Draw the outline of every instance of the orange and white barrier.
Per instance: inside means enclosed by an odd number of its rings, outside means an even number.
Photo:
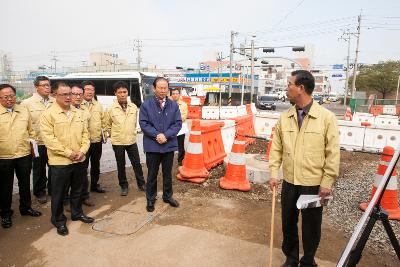
[[[188,106],[188,113],[187,118],[190,119],[201,119],[202,117],[202,108],[199,106],[190,106],[192,105]]]
[[[203,157],[206,169],[209,170],[214,167],[218,165],[223,163],[223,160],[226,156],[224,145],[222,138],[221,129],[224,125],[224,122],[219,121],[215,122],[205,122],[201,123],[201,131],[203,150]]]
[[[273,127],[272,130],[268,143],[268,144],[265,157],[261,158],[264,159],[262,160],[269,161],[269,156],[272,145],[273,137],[275,133],[275,127]]]
[[[398,205],[398,194],[397,173],[396,169],[394,169],[389,179],[386,189],[383,193],[383,196],[381,200],[381,205],[383,209],[389,213],[389,219],[400,220],[400,209]],[[373,197],[380,183],[395,152],[393,147],[387,146],[383,148],[381,156],[381,160],[378,167],[377,172],[371,194],[370,201]],[[361,203],[359,207],[365,211],[369,203],[367,202],[365,203]]]

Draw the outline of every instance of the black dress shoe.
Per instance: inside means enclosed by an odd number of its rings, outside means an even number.
[[[125,188],[121,188],[121,192],[120,195],[123,196],[127,196],[129,191],[128,187],[123,187]]]
[[[42,215],[43,214],[39,211],[35,210],[31,208],[30,208],[26,210],[21,210],[20,213],[22,216],[27,216],[38,217]]]
[[[74,221],[78,221],[78,220],[84,223],[92,223],[94,222],[94,218],[90,217],[86,215],[83,214],[79,216],[74,218],[71,218],[73,222]]]
[[[62,236],[64,236],[68,235],[69,232],[67,227],[65,226],[67,225],[62,225],[58,227],[57,228],[57,233]]]
[[[91,192],[101,193],[105,193],[106,192],[99,184],[95,187],[92,187],[91,190]]]
[[[12,221],[11,217],[3,217],[1,220],[1,224],[3,228],[10,228],[12,225]]]
[[[176,199],[170,198],[168,199],[164,199],[162,200],[166,203],[168,203],[171,205],[169,206],[175,207],[179,207],[179,205],[178,201],[174,200]]]
[[[138,186],[139,191],[146,191],[146,184],[142,184],[144,185]]]
[[[154,203],[155,202],[148,201],[147,203],[146,210],[149,212],[153,212],[155,210]]]
[[[293,262],[291,262],[291,261],[287,259],[285,262],[285,263],[282,264],[281,267],[297,267],[298,265],[297,263]]]

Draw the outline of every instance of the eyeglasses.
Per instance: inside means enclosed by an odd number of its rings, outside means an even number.
[[[55,95],[60,96],[65,98],[69,97],[69,99],[72,95],[72,93],[68,93],[58,94],[58,93]]]
[[[8,95],[0,97],[1,99],[8,100],[14,99],[16,96],[15,94],[11,95]]]
[[[50,87],[50,84],[40,84],[37,86],[46,87]]]
[[[82,97],[83,95],[83,93],[72,93],[71,92],[72,96],[77,97],[78,96]]]

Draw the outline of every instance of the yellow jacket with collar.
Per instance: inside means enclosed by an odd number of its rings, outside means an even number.
[[[105,113],[105,129],[109,134],[111,138],[111,143],[114,145],[131,145],[136,143],[136,139],[137,131],[136,129],[138,112],[137,106],[135,104],[128,101],[125,113],[116,99]]]
[[[77,152],[79,151],[86,154],[90,145],[89,135],[87,127],[87,117],[82,111],[71,106],[68,116],[57,103],[53,103],[42,115],[40,122],[40,127],[42,138],[47,149],[49,161],[49,165],[69,165],[75,163],[77,163],[69,159],[69,158],[73,151]]]
[[[81,105],[82,107],[84,106],[88,111],[90,115],[88,125],[90,135],[90,139],[91,143],[94,143],[101,142],[102,136],[102,131],[104,120],[103,106],[97,101],[93,99],[92,99],[91,103],[84,100],[83,101]]]
[[[277,178],[279,168],[283,163],[283,175],[285,180],[293,185],[314,186],[319,185],[325,188],[331,188],[339,173],[340,157],[339,132],[336,118],[334,114],[314,101],[308,113],[303,120],[301,129],[298,128],[297,115],[296,109],[293,105],[288,111],[282,113],[276,125],[276,131],[272,143],[270,154],[269,167],[272,178]]]
[[[33,128],[37,134],[38,136],[38,144],[43,146],[43,142],[41,138],[40,131],[40,118],[42,114],[46,109],[48,107],[54,102],[54,98],[50,96],[47,105],[46,105],[42,102],[42,98],[39,94],[35,93],[29,98],[25,100],[21,103],[27,107],[31,115]]]
[[[13,159],[22,157],[31,154],[30,138],[37,139],[36,134],[33,128],[31,116],[26,106],[18,104],[15,104],[13,108],[13,112],[9,113],[4,106],[0,105],[0,159]]]

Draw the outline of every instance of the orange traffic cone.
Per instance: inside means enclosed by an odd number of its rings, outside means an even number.
[[[220,187],[224,189],[233,190],[248,191],[251,189],[250,184],[246,177],[246,160],[244,156],[245,150],[245,137],[239,134],[239,128],[233,144],[231,153],[229,155],[229,160],[225,176],[220,179]]]
[[[348,121],[352,121],[352,113],[350,107],[347,107],[346,110],[345,117],[344,115],[344,120]]]
[[[275,127],[273,127],[271,131],[270,139],[269,139],[266,153],[265,157],[261,158],[264,159],[262,160],[269,161],[269,156],[272,145],[273,135],[274,137],[275,131]]]
[[[185,152],[185,157],[183,161],[183,166],[178,168],[179,172],[177,176],[178,180],[187,181],[195,183],[201,183],[205,181],[209,174],[205,166],[203,158],[203,153],[200,122],[197,118],[191,122],[192,124],[189,139],[189,143],[186,151]]]
[[[381,205],[383,209],[389,213],[389,219],[400,220],[400,209],[398,205],[398,193],[397,176],[396,167],[392,173],[385,191],[383,192],[383,196],[381,200]],[[395,151],[393,147],[387,146],[382,151],[380,163],[378,167],[376,177],[375,175],[375,180],[370,198],[370,202],[373,197],[376,191],[376,190],[380,183],[382,178],[385,173],[390,162],[393,156]],[[358,206],[364,211],[365,211],[369,203],[362,203]]]

